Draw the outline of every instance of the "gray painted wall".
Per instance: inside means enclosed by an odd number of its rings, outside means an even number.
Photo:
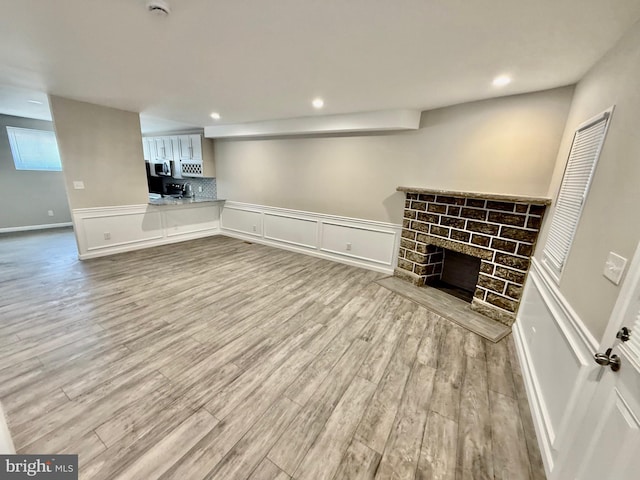
[[[124,111],[50,95],[50,104],[63,166],[71,209],[148,203],[148,193],[139,117],[139,113]],[[73,187],[73,181],[83,181],[85,189],[76,191]]]
[[[637,23],[620,41],[577,85],[561,146],[557,158],[557,165],[549,192],[555,198],[560,185],[574,133],[578,125],[613,105],[616,106],[573,244],[559,285],[561,291],[598,341],[604,332],[620,289],[603,277],[602,273],[609,250],[614,251],[630,260],[640,239],[640,226],[638,211],[640,204],[640,137],[638,130],[640,123],[640,23]],[[548,219],[535,254],[541,260],[549,223]]]
[[[15,169],[5,126],[10,126],[43,130],[54,130],[51,122],[4,115],[0,115],[0,201],[3,205],[0,209],[0,228],[7,228],[71,222],[71,218],[65,188],[63,172],[29,171],[20,171]],[[48,210],[53,210],[54,217],[48,216]]]
[[[420,129],[416,131],[384,134],[250,140],[215,140],[215,150],[218,196],[231,200],[374,220],[401,223],[404,195],[395,191],[398,185],[496,193],[546,196],[570,105],[573,86],[547,91],[471,103],[425,112],[422,116]]]

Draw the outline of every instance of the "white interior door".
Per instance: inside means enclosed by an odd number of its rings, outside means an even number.
[[[597,366],[594,359],[594,370],[591,378],[593,395],[584,401],[591,401],[574,441],[568,447],[563,465],[553,477],[558,479],[601,480],[605,479],[630,480],[640,479],[640,245],[632,262],[602,342],[600,352],[611,348],[610,359],[619,361],[619,371],[613,371],[611,365]],[[616,334],[624,325],[630,330],[630,339],[624,342],[616,338]]]

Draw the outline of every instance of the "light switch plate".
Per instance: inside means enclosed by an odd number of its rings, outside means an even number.
[[[605,265],[603,273],[604,276],[618,286],[627,263],[627,259],[613,252],[609,252]]]
[[[73,185],[74,189],[84,189],[85,187],[83,181],[73,181]]]

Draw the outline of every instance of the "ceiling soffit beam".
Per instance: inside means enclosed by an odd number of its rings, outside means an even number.
[[[419,128],[421,111],[417,110],[399,109],[393,110],[334,115],[313,116],[237,124],[207,126],[203,129],[205,137],[214,138],[264,137],[290,135],[337,134],[347,133],[410,130],[415,130]]]

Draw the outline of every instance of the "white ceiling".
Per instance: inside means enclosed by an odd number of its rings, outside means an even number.
[[[25,100],[43,92],[142,113],[143,131],[156,131],[216,124],[208,115],[215,110],[223,116],[218,124],[318,115],[309,104],[316,95],[325,98],[324,115],[404,108],[429,109],[462,102],[574,84],[640,16],[639,0],[319,0],[170,0],[172,14],[164,19],[147,13],[144,0],[0,0],[0,112],[45,119],[48,114]],[[504,72],[513,76],[513,82],[500,90],[490,86],[493,77]]]

